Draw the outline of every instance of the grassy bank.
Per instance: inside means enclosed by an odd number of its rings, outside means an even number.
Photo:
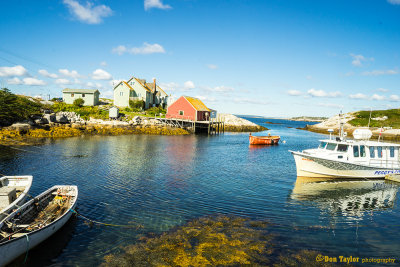
[[[360,111],[355,113],[356,118],[347,122],[356,127],[364,127],[368,126],[369,119],[371,113],[370,127],[390,127],[400,129],[400,109],[391,109],[389,110],[376,110],[371,112],[369,111]],[[384,118],[387,117],[387,119],[383,120],[374,120],[374,118]]]

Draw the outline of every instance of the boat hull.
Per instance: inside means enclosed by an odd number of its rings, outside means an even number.
[[[280,138],[280,136],[254,136],[250,135],[249,137],[249,141],[250,145],[275,145],[279,144]]]
[[[26,199],[31,187],[33,180],[33,176],[27,175],[23,176],[4,176],[0,178],[0,182],[3,183],[6,179],[8,184],[7,186],[16,187],[24,187],[24,189],[21,193],[17,198],[16,200],[15,200],[6,207],[0,210],[0,223],[12,210],[12,209],[25,203]]]
[[[35,247],[48,238],[60,229],[69,220],[72,215],[72,211],[69,209],[75,209],[77,202],[78,192],[76,187],[76,197],[74,202],[67,211],[56,220],[40,229],[22,236],[10,240],[6,242],[0,244],[0,267],[10,263],[14,260],[20,256],[24,254],[29,250]],[[31,200],[19,208],[22,209],[28,204],[34,200]]]
[[[298,177],[319,178],[325,178],[332,179],[339,178],[360,179],[364,178],[373,179],[382,179],[388,174],[400,173],[399,169],[380,168],[345,162],[326,159],[315,157],[299,152],[295,152],[291,151],[294,157],[296,163],[297,175]]]

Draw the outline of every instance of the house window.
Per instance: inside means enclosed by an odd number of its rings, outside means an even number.
[[[123,96],[123,92],[120,92],[120,96]]]
[[[180,110],[179,111],[179,115],[183,115],[182,116],[184,115],[184,111]]]
[[[82,97],[85,97],[85,94],[82,94]]]
[[[71,97],[74,97],[74,93],[71,93]]]

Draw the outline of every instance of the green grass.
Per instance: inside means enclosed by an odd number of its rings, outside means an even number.
[[[54,112],[64,111],[65,112],[74,112],[80,115],[82,119],[87,120],[91,119],[89,118],[91,117],[97,119],[108,119],[109,117],[109,112],[108,110],[104,110],[100,108],[97,106],[83,106],[81,107],[73,105],[62,103],[56,103],[50,107]]]
[[[391,109],[389,110],[380,110],[372,111],[371,115],[370,126],[371,127],[387,127],[400,128],[400,109]],[[370,111],[360,111],[355,113],[356,117],[355,119],[349,121],[348,123],[354,126],[359,127],[363,127],[368,126],[368,122],[370,117]],[[389,117],[388,118],[388,119],[381,121],[373,120],[373,118],[383,117],[385,116]]]

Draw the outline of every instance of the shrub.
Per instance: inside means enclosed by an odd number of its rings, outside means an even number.
[[[81,98],[78,98],[73,101],[73,105],[80,107],[81,107],[83,106],[85,101]]]
[[[159,106],[160,107],[153,107],[147,110],[146,109],[146,114],[149,115],[153,116],[157,114],[158,116],[161,112],[161,114],[166,114],[166,110]]]
[[[130,108],[132,108],[132,110],[136,112],[139,111],[143,110],[145,106],[145,102],[142,100],[130,100],[129,103]]]
[[[15,122],[25,120],[29,118],[32,115],[40,114],[40,110],[44,106],[38,102],[34,102],[24,97],[16,95],[10,92],[10,90],[6,88],[2,88],[0,91],[0,125],[5,126],[10,125]]]

